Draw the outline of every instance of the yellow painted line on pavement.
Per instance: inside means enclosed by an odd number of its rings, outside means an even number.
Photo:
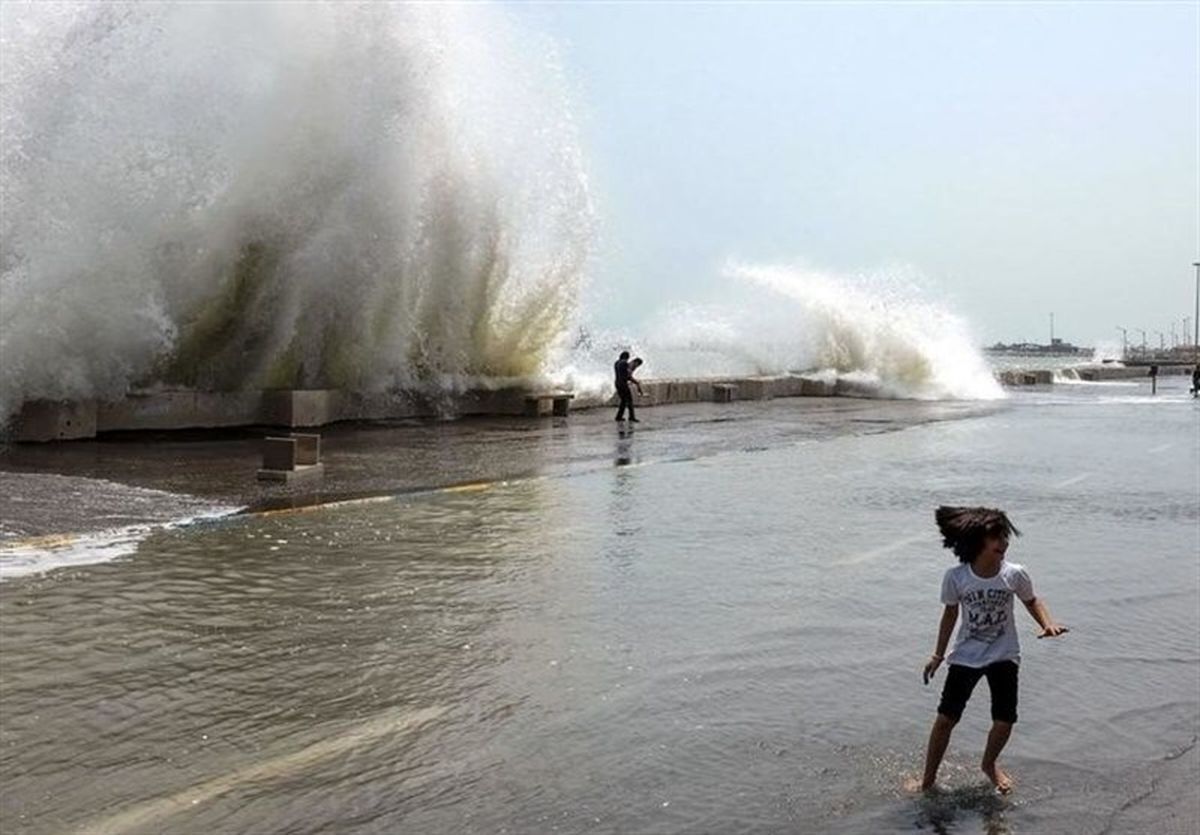
[[[1067,487],[1078,483],[1090,477],[1091,473],[1083,473],[1053,485],[1053,489],[1063,489]]]
[[[933,538],[926,534],[919,534],[891,542],[885,545],[846,556],[836,560],[832,563],[840,566],[853,565],[871,561],[880,557],[885,556],[922,541],[929,541]]]
[[[332,508],[364,505],[394,501],[398,498],[392,495],[384,495],[314,503],[296,507],[270,509],[254,511],[249,511],[239,515],[262,517],[271,517],[307,513]]]
[[[492,481],[480,481],[467,483],[438,489],[434,492],[451,493],[467,493],[484,491],[502,482]]]
[[[9,541],[0,543],[0,552],[11,550],[36,549],[50,549],[67,547],[78,541],[81,535],[77,534],[51,534]]]

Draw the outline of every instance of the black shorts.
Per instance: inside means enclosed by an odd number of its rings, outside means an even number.
[[[949,666],[939,706],[938,712],[956,721],[960,719],[967,702],[980,678],[986,676],[991,694],[991,714],[993,720],[1013,723],[1017,722],[1018,684],[1018,663],[1009,660],[994,663],[981,668],[976,668],[953,664]]]

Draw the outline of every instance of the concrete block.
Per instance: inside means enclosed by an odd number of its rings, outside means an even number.
[[[301,479],[309,479],[323,475],[324,467],[319,461],[319,435],[298,433],[288,437],[268,437],[263,440],[263,457],[262,466],[257,473],[257,479],[264,481],[275,481],[289,484]]]
[[[640,394],[634,389],[634,396],[635,404],[639,407],[645,407],[661,405],[678,401],[672,399],[673,395],[674,381],[666,380],[648,380],[642,382],[642,390]]]
[[[496,389],[474,389],[452,396],[431,412],[427,408],[422,414],[447,414],[468,416],[477,415],[524,415],[526,406],[524,399],[529,390],[519,387],[512,386]]]
[[[324,466],[321,462],[314,465],[302,466],[292,470],[273,470],[264,468],[258,470],[257,477],[260,481],[280,482],[288,485],[311,480],[316,480],[322,477],[324,472]]]
[[[95,400],[74,401],[34,400],[25,402],[11,425],[12,439],[19,442],[43,442],[89,438],[95,437],[97,430],[97,404]]]
[[[736,398],[738,390],[738,385],[729,383],[714,383],[712,386],[713,402],[725,403],[732,402]]]
[[[757,400],[768,399],[773,396],[772,378],[760,377],[740,378],[736,384],[736,399],[743,400]]]
[[[265,470],[294,470],[298,464],[297,445],[297,439],[290,437],[267,437],[263,439],[262,451],[263,455],[261,467]]]
[[[996,377],[1001,384],[1008,386],[1041,385],[1049,385],[1054,383],[1054,374],[1052,370],[1044,369],[1023,370],[1019,369],[1008,369],[996,373]]]
[[[524,403],[523,414],[528,417],[537,417],[550,415],[552,410],[552,401],[548,399],[527,395],[524,399]]]
[[[667,387],[667,394],[669,402],[684,403],[691,403],[700,402],[701,399],[698,380],[679,380],[670,382]]]
[[[795,397],[802,396],[803,392],[803,381],[801,377],[790,374],[773,378],[772,383],[773,397]]]
[[[551,392],[525,393],[523,400],[524,404],[523,415],[533,417],[549,415],[560,416],[566,416],[569,412],[571,400],[575,397],[572,392]]]
[[[302,427],[319,426],[345,419],[341,409],[342,401],[341,392],[334,390],[264,390],[262,397],[261,421],[268,425],[291,427]]]
[[[321,440],[319,434],[299,433],[291,433],[290,438],[295,441],[295,465],[300,466],[310,466],[320,463],[320,450]]]
[[[805,377],[801,379],[801,396],[833,397],[835,393],[835,382],[829,379],[813,377]]]
[[[844,397],[872,398],[878,395],[878,389],[876,385],[848,379],[844,378],[838,378],[833,386],[835,396]]]
[[[135,391],[118,401],[98,403],[97,432],[122,430],[160,430],[253,425],[259,422],[262,405],[262,393],[256,390],[221,392],[203,392],[179,389],[173,390]]]

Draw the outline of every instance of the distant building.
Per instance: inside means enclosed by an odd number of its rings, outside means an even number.
[[[1080,347],[1064,341],[1060,338],[1052,338],[1049,345],[1029,342],[1007,344],[999,342],[985,349],[988,353],[1003,354],[1027,354],[1065,356],[1092,355],[1092,349]]]

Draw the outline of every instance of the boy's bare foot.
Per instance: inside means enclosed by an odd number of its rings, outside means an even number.
[[[1009,775],[993,763],[992,765],[982,765],[981,768],[984,773],[1001,794],[1007,794],[1013,789],[1013,782]]]

